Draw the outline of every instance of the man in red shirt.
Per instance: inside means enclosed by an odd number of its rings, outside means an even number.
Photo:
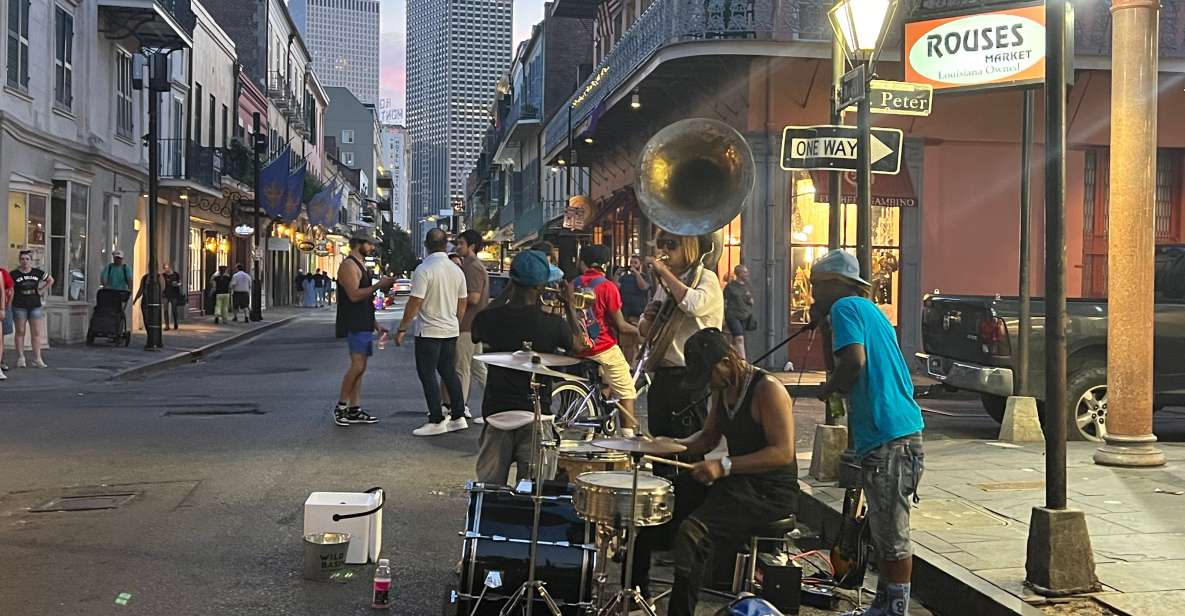
[[[605,274],[605,266],[609,259],[609,252],[605,247],[597,245],[584,246],[580,253],[580,266],[585,272],[574,281],[575,289],[591,289],[595,295],[595,302],[582,318],[586,323],[592,347],[581,355],[600,363],[602,378],[618,400],[623,413],[621,420],[622,429],[627,436],[632,436],[637,428],[637,424],[634,411],[637,394],[629,364],[618,343],[618,337],[623,334],[637,334],[637,328],[626,321],[621,311],[623,303],[619,287]]]

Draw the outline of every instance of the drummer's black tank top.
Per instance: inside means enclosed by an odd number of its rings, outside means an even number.
[[[717,403],[721,431],[727,441],[730,458],[751,454],[761,450],[770,445],[762,426],[753,418],[752,409],[753,398],[758,385],[766,378],[772,378],[767,372],[755,368],[742,401],[731,418],[721,396]],[[797,485],[797,463],[793,458],[790,463],[782,467],[765,472],[746,476],[781,483]]]
[[[337,300],[336,331],[336,336],[342,339],[351,333],[373,331],[375,324],[375,307],[373,301],[373,296],[368,296],[358,301],[351,301],[347,293],[339,291]],[[350,256],[348,260],[353,262],[360,271],[359,288],[365,288],[372,285],[371,273],[354,257]]]

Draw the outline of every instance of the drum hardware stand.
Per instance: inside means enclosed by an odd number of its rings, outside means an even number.
[[[643,452],[630,452],[633,462],[632,484],[629,529],[627,544],[626,562],[623,579],[627,583],[631,582],[635,555],[635,543],[638,531],[638,517],[636,513],[639,471],[643,458]],[[640,607],[647,616],[657,616],[657,612],[653,608],[643,597],[639,589],[635,587],[626,588],[624,583],[621,588],[614,596],[607,605],[598,612],[597,616],[611,616],[620,603],[620,616],[629,616],[631,603]]]
[[[544,583],[536,578],[537,551],[539,535],[543,485],[542,474],[544,462],[541,441],[542,412],[539,391],[542,384],[538,382],[535,373],[531,373],[531,398],[535,415],[532,433],[532,443],[535,458],[533,462],[534,488],[532,497],[533,503],[533,518],[530,541],[528,578],[511,596],[500,612],[498,616],[508,616],[525,597],[524,615],[531,616],[536,593],[542,599],[552,616],[562,616],[560,609],[546,589]],[[532,356],[533,363],[541,363],[539,356]]]

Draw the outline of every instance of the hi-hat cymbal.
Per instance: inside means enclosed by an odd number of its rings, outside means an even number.
[[[474,356],[481,361],[487,361],[483,358],[495,359],[493,358],[501,358],[506,361],[519,362],[532,362],[532,356],[537,356],[542,364],[549,367],[562,367],[575,365],[580,363],[582,359],[557,354],[545,353],[530,351],[517,351],[513,352],[507,352],[485,353]]]
[[[644,436],[636,436],[627,438],[603,438],[591,440],[593,445],[609,450],[656,455],[672,454],[684,452],[687,447],[671,439],[662,438],[656,439]]]
[[[543,354],[534,354],[541,357],[541,361],[535,363],[529,354],[524,355],[517,353],[490,353],[474,355],[474,358],[488,365],[501,367],[513,370],[573,381],[585,381],[586,379],[570,374],[551,369],[542,360]],[[571,359],[556,355],[547,355],[551,357],[562,358],[566,360]],[[572,365],[570,364],[556,364],[560,365]]]

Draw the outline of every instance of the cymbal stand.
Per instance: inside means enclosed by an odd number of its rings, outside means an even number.
[[[637,507],[639,470],[643,460],[643,454],[639,452],[631,452],[633,463],[632,488],[629,521],[629,533],[627,541],[626,563],[623,578],[625,583],[631,583],[635,553],[635,544],[638,532],[638,517],[636,513]],[[647,616],[658,616],[653,607],[643,598],[639,589],[635,587],[626,588],[624,583],[622,587],[609,603],[600,610],[597,616],[611,616],[620,605],[620,616],[629,616],[631,603],[638,606]]]
[[[536,374],[532,372],[530,385],[531,389],[531,398],[535,415],[533,424],[532,439],[534,456],[533,465],[534,484],[533,497],[533,518],[530,543],[528,579],[516,590],[499,613],[499,616],[508,616],[524,598],[523,615],[531,616],[536,593],[542,599],[552,616],[562,616],[560,609],[541,581],[536,578],[537,550],[539,540],[541,507],[543,496],[542,492],[544,464],[541,442],[542,411],[539,390],[543,385],[537,381]],[[532,356],[533,363],[540,363],[539,356]]]

